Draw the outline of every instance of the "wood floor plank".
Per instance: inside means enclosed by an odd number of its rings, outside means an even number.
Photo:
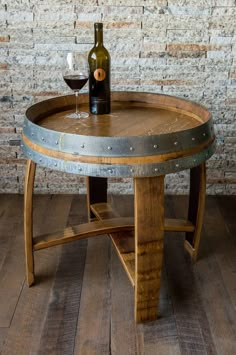
[[[38,350],[38,354],[56,354],[60,353],[69,355],[74,353],[74,342],[77,325],[78,314],[80,305],[80,300],[83,278],[87,246],[87,241],[83,240],[66,245],[62,247],[56,273],[54,279],[49,298],[47,312],[44,319],[43,327]],[[77,196],[72,199],[71,207],[67,222],[67,225],[72,225],[82,223],[87,219],[85,200],[85,196]]]
[[[204,255],[196,265],[196,270],[195,270],[199,288],[201,291],[201,295],[210,326],[215,345],[218,354],[232,354],[236,353],[236,314],[235,307],[236,303],[235,292],[235,269],[236,251],[235,244],[229,236],[228,231],[224,224],[223,218],[220,212],[216,197],[207,197],[205,224],[201,243],[204,251]]]
[[[60,257],[56,273],[49,297],[47,312],[44,319],[43,326],[38,352],[41,354],[58,354],[60,353],[70,355],[74,354],[74,340],[76,331],[78,314],[80,303],[80,298],[83,280],[83,276],[87,245],[87,241],[83,240],[72,244],[63,246]]]
[[[163,354],[176,355],[181,354],[180,349],[175,317],[173,310],[173,306],[169,289],[166,268],[164,260],[163,266],[161,284],[161,289],[159,303],[159,315],[157,320],[153,322],[147,323],[140,325],[140,329],[143,333],[144,350],[144,354],[156,355],[157,353]]]
[[[53,284],[53,279],[56,269],[60,251],[58,247],[57,251],[54,249],[42,251],[40,254],[36,255],[36,272],[38,284],[29,289],[25,284],[22,291],[8,331],[6,332],[1,354],[19,355],[19,348],[22,354],[32,353],[37,353],[43,326],[43,323],[47,309],[50,290]],[[48,230],[53,230],[59,226],[64,227],[66,223],[71,203],[71,196],[58,196],[53,197],[43,196],[36,196],[35,201],[35,226],[35,233],[39,232],[44,233]],[[23,255],[21,255],[22,263],[24,263]],[[15,272],[17,276],[18,271],[16,268]],[[53,213],[57,214],[57,219],[55,216]]]
[[[166,233],[165,242],[165,258],[169,287],[172,301],[181,353],[192,354],[190,353],[203,354],[211,354],[216,352],[208,320],[205,313],[205,309],[201,300],[194,275],[193,266],[189,258],[185,257],[183,245],[184,241],[184,234],[181,239],[179,235]],[[183,210],[180,199],[180,201],[172,197],[169,200],[168,209],[174,213],[176,218],[179,209]]]
[[[24,252],[22,224],[22,217],[21,213],[23,206],[23,200],[22,196],[6,195],[1,195],[0,202],[1,209],[0,212],[0,291],[0,327],[9,327],[12,319],[19,296],[21,292],[25,276],[24,265]]]
[[[61,353],[69,355],[74,353],[74,341],[76,332],[80,301],[87,247],[87,241],[84,240],[71,243],[62,247],[56,273],[54,279],[49,298],[47,312],[44,319],[44,322],[38,350],[38,354],[56,354]],[[84,223],[87,219],[87,213],[85,196],[75,196],[72,201],[69,216],[67,221],[67,225],[75,225],[80,223]]]
[[[235,196],[226,196],[228,197],[222,196],[217,196],[218,207],[219,207],[221,214],[225,223],[225,225],[230,234],[232,241],[236,242],[236,224],[235,220],[236,212],[236,200]]]
[[[142,354],[139,344],[137,334],[137,328],[134,321],[134,291],[122,266],[113,246],[112,245],[111,262],[111,308],[112,306],[111,315],[111,353],[114,355],[125,354],[129,355],[138,354]]]
[[[74,354],[77,355],[83,354],[84,355],[105,355],[109,354],[110,344],[110,314],[111,310],[110,297],[111,288],[110,283],[110,241],[107,236],[102,236],[95,239],[89,239],[88,244],[85,268],[83,282],[79,313],[76,337],[75,338],[75,345]]]

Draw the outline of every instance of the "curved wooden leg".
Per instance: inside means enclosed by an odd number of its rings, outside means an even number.
[[[25,179],[24,192],[24,231],[25,249],[26,269],[26,273],[27,283],[29,287],[34,283],[34,266],[33,243],[33,191],[35,174],[36,164],[32,160],[28,160],[26,167]]]
[[[192,222],[195,227],[194,232],[187,232],[186,237],[185,246],[191,256],[193,261],[197,260],[199,246],[204,214],[205,203],[206,187],[206,170],[205,163],[202,164],[190,170],[190,188],[189,203],[188,216],[188,220]]]
[[[150,320],[155,320],[157,317],[162,265],[163,253],[164,219],[164,176],[160,176],[149,178],[134,178],[135,207],[135,319],[137,323]]]

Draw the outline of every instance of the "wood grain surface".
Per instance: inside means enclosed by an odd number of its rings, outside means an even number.
[[[66,117],[68,113],[75,110],[75,100],[74,96],[64,96],[45,101],[37,104],[28,109],[26,114],[29,119],[43,127],[61,132],[101,137],[105,136],[109,137],[151,135],[177,132],[195,127],[207,121],[211,117],[207,109],[195,103],[178,98],[163,95],[129,92],[114,92],[112,95],[112,110],[111,114],[103,115],[94,115],[90,114],[88,118],[77,120],[72,120]],[[81,95],[80,100],[81,110],[89,112],[88,99],[88,95]]]
[[[65,111],[50,115],[50,116],[39,121],[38,123],[41,127],[66,133],[79,134],[87,136],[96,136],[117,137],[121,136],[125,137],[134,135],[139,136],[154,134],[162,134],[176,132],[195,127],[202,123],[202,120],[198,119],[180,111],[172,111],[159,107],[154,107],[154,105],[141,103],[122,102],[120,103],[113,103],[112,108],[112,113],[106,115],[98,116],[90,114],[89,118],[78,120],[72,120],[66,116],[72,111]],[[83,110],[87,110],[89,113],[89,107],[83,108]]]

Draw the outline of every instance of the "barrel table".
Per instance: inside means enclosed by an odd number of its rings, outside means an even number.
[[[104,234],[109,234],[125,270],[134,288],[135,300],[135,319],[136,323],[156,319],[158,314],[158,303],[162,265],[164,231],[177,231],[186,233],[184,246],[195,262],[197,257],[204,212],[206,176],[205,162],[215,151],[215,138],[212,117],[208,110],[199,104],[171,96],[147,93],[127,92],[113,92],[112,97],[112,113],[104,115],[90,115],[87,119],[73,120],[65,116],[75,108],[75,99],[73,95],[58,97],[43,101],[32,106],[27,110],[23,130],[21,146],[27,158],[24,198],[24,232],[27,282],[30,287],[34,282],[34,251],[85,238],[95,237]],[[33,236],[33,190],[36,164],[56,170],[86,176],[87,182],[88,223],[68,227],[59,233],[37,236]],[[166,174],[178,172],[190,168],[190,184],[188,214],[187,220],[166,219],[164,215],[164,178]],[[132,177],[134,188],[134,215],[129,218],[119,216],[107,202],[107,181],[109,177],[116,178]],[[89,112],[88,103],[88,95],[84,94],[80,96],[80,109]]]

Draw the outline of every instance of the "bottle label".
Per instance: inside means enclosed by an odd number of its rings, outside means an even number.
[[[104,69],[98,68],[100,69],[96,69],[94,72],[94,78],[98,81],[102,81],[104,80],[106,76],[106,71],[105,73]]]

